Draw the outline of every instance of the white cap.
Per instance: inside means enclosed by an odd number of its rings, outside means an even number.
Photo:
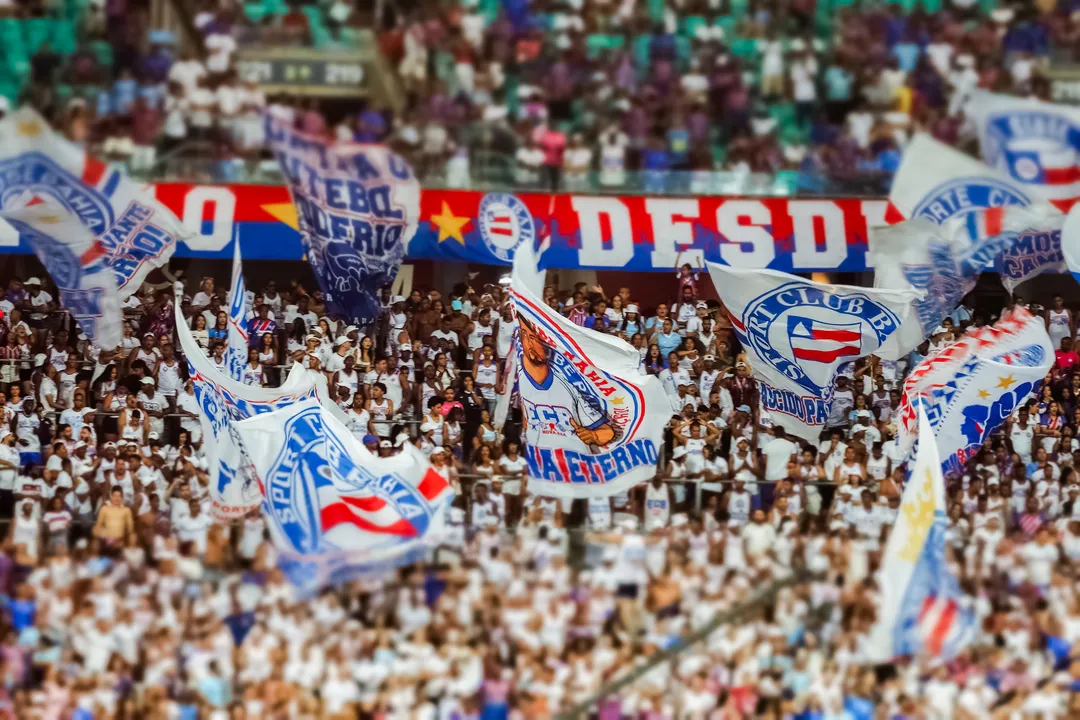
[[[393,447],[393,444],[388,440],[382,440],[379,444],[380,449],[381,448],[389,448]]]
[[[397,435],[395,439],[394,445],[399,447],[409,441],[409,433],[403,432]]]
[[[74,445],[74,450],[78,450],[87,448],[88,444],[83,441],[79,441]],[[0,437],[0,441],[2,441],[4,437]]]
[[[431,454],[432,456],[444,454],[445,452],[445,448],[441,446],[437,446],[431,450]]]
[[[391,298],[391,304],[401,303],[405,302],[405,298],[400,295],[396,295]]]
[[[348,325],[343,331],[344,334],[347,335],[351,332],[358,332],[359,330],[357,326],[353,325]]]
[[[696,303],[696,309],[708,309],[708,305],[705,301],[700,301]]]
[[[24,282],[24,285],[40,285],[42,284],[40,279],[36,277],[32,277]]]
[[[153,378],[151,377],[143,377],[140,381],[141,384],[146,385],[153,385],[155,382]]]
[[[673,459],[678,459],[684,457],[687,453],[686,447],[682,446],[677,446],[674,450],[672,454]]]
[[[435,430],[438,426],[436,424],[429,421],[426,421],[420,424],[420,431],[424,433]]]
[[[160,438],[160,434],[156,432],[150,432],[148,435],[148,440],[152,441],[161,439]]]
[[[343,344],[352,341],[348,337],[340,336],[335,339],[334,344],[335,347],[338,347]]]
[[[43,366],[46,362],[47,358],[47,355],[43,353],[38,353],[34,359],[34,366],[37,367]]]
[[[635,314],[639,313],[639,309],[637,304],[631,303],[625,307],[625,312],[631,313],[635,313]]]
[[[104,444],[103,448],[107,450],[108,449],[116,449],[117,447],[116,443],[112,442],[108,442]]]

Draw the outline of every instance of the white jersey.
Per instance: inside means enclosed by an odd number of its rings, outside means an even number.
[[[389,410],[390,404],[385,397],[380,404],[371,399],[369,410],[375,429],[380,437],[388,437],[390,433],[390,425],[387,421],[390,416]]]
[[[510,351],[510,347],[514,329],[513,322],[500,321],[499,323],[496,346],[496,351],[499,358],[503,358],[507,357]]]
[[[734,491],[729,494],[727,504],[727,510],[729,518],[729,522],[734,525],[745,525],[749,520],[752,504],[752,493],[745,491],[740,493]]]
[[[699,380],[699,395],[701,399],[707,403],[713,386],[720,373],[718,369],[712,370],[703,370],[700,375]]]
[[[158,390],[167,397],[174,397],[183,386],[183,382],[180,375],[180,363],[174,360],[172,366],[164,362],[160,364],[158,371]]]
[[[469,335],[467,339],[467,345],[470,352],[478,349],[482,347],[484,338],[492,335],[493,331],[493,327],[489,325],[485,326],[478,323],[474,325],[474,329]]]
[[[476,365],[476,376],[475,380],[477,385],[490,385],[490,387],[481,387],[481,395],[486,400],[496,400],[495,390],[498,374],[498,365],[493,360],[489,366],[482,361]]]
[[[646,488],[645,511],[645,530],[652,530],[666,526],[670,515],[671,505],[668,487],[662,484],[658,489],[650,483]]]
[[[1022,458],[1025,463],[1030,461],[1031,457],[1033,437],[1034,435],[1034,426],[1030,424],[1026,427],[1021,427],[1019,423],[1014,423],[1011,428],[1010,433],[1010,438],[1014,452],[1016,452]]]
[[[588,500],[588,515],[590,527],[595,530],[605,530],[611,528],[612,520],[611,501],[609,497],[593,497]]]
[[[524,420],[526,424],[525,441],[529,446],[550,447],[554,437],[560,437],[557,446],[581,452],[588,452],[588,448],[577,438],[572,421],[585,428],[594,428],[603,424],[606,420],[599,410],[585,401],[577,390],[558,373],[551,371],[543,384],[539,385],[526,373],[523,382],[522,400]],[[542,398],[542,403],[534,402]]]
[[[1071,332],[1069,312],[1067,310],[1057,311],[1051,309],[1048,312],[1048,330],[1054,349],[1060,348],[1061,339],[1067,337],[1071,337]]]
[[[40,425],[40,420],[36,414],[27,415],[20,412],[17,417],[16,422],[17,429],[16,434],[17,439],[21,441],[25,441],[26,444],[19,443],[17,446],[21,452],[40,452],[40,441],[37,435],[37,430]]]
[[[871,454],[867,459],[866,466],[869,477],[879,481],[884,480],[887,474],[887,469],[889,458],[883,454],[880,459],[876,458]]]

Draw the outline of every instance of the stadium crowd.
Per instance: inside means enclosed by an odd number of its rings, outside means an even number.
[[[880,589],[876,573],[884,539],[898,509],[905,471],[888,451],[900,381],[919,355],[895,364],[870,359],[843,372],[827,434],[815,445],[794,441],[770,424],[718,304],[697,300],[699,278],[687,266],[672,283],[674,304],[643,308],[631,288],[578,287],[568,295],[545,289],[545,300],[575,323],[625,338],[641,351],[643,371],[662,376],[676,407],[657,479],[608,500],[569,502],[530,495],[518,444],[517,413],[500,433],[490,416],[510,338],[505,290],[498,285],[388,297],[386,313],[369,335],[327,316],[319,293],[269,282],[249,294],[251,346],[244,382],[274,385],[291,361],[328,377],[357,437],[383,455],[411,441],[459,490],[445,547],[427,564],[294,602],[258,511],[231,527],[212,520],[196,405],[175,347],[171,290],[149,285],[128,303],[124,343],[115,353],[102,353],[70,327],[40,278],[10,281],[1,300],[2,408],[8,421],[0,445],[0,498],[8,529],[0,564],[2,708],[17,717],[536,718],[567,710],[727,610],[738,610],[772,581],[791,583],[752,611],[604,700],[595,715],[604,718],[1065,718],[1080,712],[1079,446],[1074,316],[1059,304],[1045,311],[1051,332],[1062,348],[1042,390],[949,485],[950,559],[979,618],[973,645],[948,664],[917,658],[887,668],[859,664]],[[207,277],[179,300],[200,344],[216,358],[226,336],[224,286]],[[964,306],[920,349],[925,353],[994,314]]]
[[[169,172],[157,158],[193,156],[202,164],[182,163],[179,168],[225,181],[272,167],[264,153],[260,114],[266,107],[314,134],[364,142],[390,142],[410,157],[425,180],[460,188],[478,180],[532,186],[721,190],[710,171],[770,174],[803,191],[885,191],[907,137],[921,129],[950,144],[965,146],[975,141],[961,110],[975,87],[1048,98],[1050,58],[1072,63],[1080,34],[1080,13],[1071,2],[998,3],[994,0],[931,0],[881,4],[828,0],[788,3],[740,0],[653,0],[647,3],[580,0],[511,3],[520,12],[507,12],[497,0],[422,0],[365,4],[270,1],[196,4],[190,14],[204,46],[197,53],[182,49],[175,33],[150,28],[143,3],[110,3],[106,11],[69,0],[54,12],[20,1],[0,24],[10,62],[0,65],[0,96],[36,105],[71,136],[140,171]],[[408,101],[398,114],[371,101],[323,114],[316,99],[265,94],[236,68],[238,43],[309,43],[321,48],[349,47],[370,22]]]

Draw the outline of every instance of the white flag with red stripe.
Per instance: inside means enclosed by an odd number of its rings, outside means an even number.
[[[419,559],[442,538],[446,516],[454,493],[446,478],[434,470],[421,453],[407,442],[396,456],[380,457],[369,452],[335,416],[314,399],[294,403],[276,411],[234,423],[264,493],[263,507],[275,545],[282,555],[281,566],[294,586],[305,596],[324,586],[339,583]]]
[[[152,270],[168,262],[179,241],[191,235],[173,214],[140,184],[126,177],[123,171],[93,158],[84,149],[53,130],[37,112],[27,106],[0,120],[0,211],[16,210],[36,202],[54,203],[76,216],[93,233],[108,265],[115,275],[117,291],[121,299],[125,299],[137,290]],[[16,240],[16,229],[0,220],[0,241],[9,242]]]
[[[917,454],[904,489],[898,517],[890,531],[877,581],[881,594],[876,621],[870,631],[863,661],[868,664],[886,663],[900,657],[918,655],[946,659],[953,657],[969,643],[974,636],[975,618],[969,598],[963,595],[945,556],[947,521],[944,480],[938,450],[930,422],[920,409]]]
[[[981,155],[987,163],[1038,194],[1052,201],[1068,204],[1080,196],[1080,108],[1033,99],[978,91],[973,94],[964,113],[974,121],[979,136]]]
[[[799,437],[815,441],[826,427],[847,424],[846,410],[834,418],[832,405],[835,378],[844,365],[873,354],[889,360],[896,360],[903,354],[888,351],[897,344],[891,339],[899,333],[920,334],[918,319],[911,306],[923,293],[912,289],[882,290],[817,283],[786,273],[768,270],[742,270],[709,262],[708,269],[759,384],[762,409],[766,410],[774,422]]]

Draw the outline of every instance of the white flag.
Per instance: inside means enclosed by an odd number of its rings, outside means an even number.
[[[922,293],[912,290],[881,290],[816,283],[779,271],[738,269],[708,262],[709,274],[730,316],[734,328],[750,360],[751,369],[759,383],[762,409],[767,411],[774,422],[799,437],[815,441],[830,419],[835,378],[843,365],[873,354],[888,360],[899,359],[900,353],[889,353],[890,340],[899,332],[918,333],[918,320],[911,305]]]
[[[407,442],[400,453],[385,458],[371,453],[318,401],[311,399],[293,403],[278,410],[238,422],[235,426],[266,495],[264,509],[275,545],[282,554],[281,565],[290,581],[305,595],[328,584],[337,584],[381,569],[412,561],[443,538],[445,518],[454,494],[447,480],[432,468],[425,457]]]
[[[519,334],[517,376],[523,414],[525,457],[528,464],[529,492],[542,495],[575,498],[605,497],[651,479],[657,472],[658,452],[671,411],[658,379],[642,374],[637,350],[622,340],[577,326],[543,303],[536,293],[536,256],[530,243],[521,243],[514,252],[511,293]]]
[[[305,399],[315,398],[340,415],[339,420],[344,420],[344,415],[330,399],[325,378],[321,373],[312,373],[295,363],[281,388],[266,388],[243,385],[217,369],[204,353],[193,336],[181,311],[179,299],[182,295],[182,285],[176,288],[175,321],[180,347],[186,360],[200,410],[204,446],[209,468],[210,481],[209,485],[213,515],[221,520],[238,519],[259,505],[262,497],[258,484],[244,455],[234,423],[261,413],[267,413]]]
[[[239,235],[234,233],[234,252],[231,283],[228,298],[229,305],[227,347],[225,354],[226,373],[234,380],[241,381],[247,360],[249,344],[249,334],[247,329],[246,288],[243,276]]]
[[[1068,201],[1080,196],[1080,108],[1013,96],[976,91],[964,111],[975,123],[979,137],[982,157],[991,166],[1007,174],[1015,181],[1031,189],[1033,193],[1054,201]]]
[[[1029,400],[1055,361],[1054,350],[1042,318],[1034,317],[1021,306],[1008,311],[993,327],[975,328],[958,341],[925,358],[906,378],[903,398],[898,409],[896,441],[901,458],[907,456],[915,442],[919,407],[923,408],[936,437],[945,472],[958,472],[1012,414]]]
[[[973,638],[974,615],[948,566],[945,555],[947,521],[944,478],[932,428],[924,413],[920,412],[917,454],[902,496],[899,514],[890,532],[878,578],[881,595],[876,621],[870,631],[865,660],[869,664],[887,663],[898,657],[918,655],[950,659]]]
[[[167,262],[174,252],[177,241],[190,236],[175,216],[140,185],[125,177],[121,171],[92,158],[81,148],[54,131],[33,109],[23,107],[0,121],[0,211],[16,210],[38,199],[55,202],[77,216],[89,228],[103,248],[107,263],[115,274],[117,291],[122,301],[138,290],[148,273]],[[14,229],[7,225],[3,229],[13,240]]]

